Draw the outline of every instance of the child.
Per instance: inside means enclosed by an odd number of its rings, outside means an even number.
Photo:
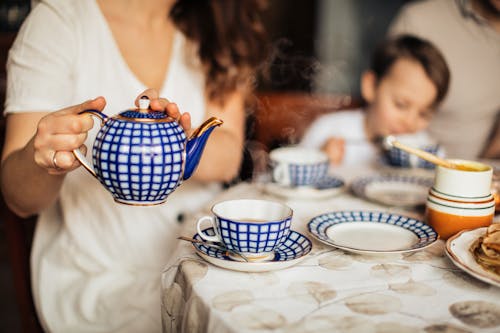
[[[375,51],[372,57],[370,69],[364,72],[361,79],[361,93],[366,105],[364,109],[341,111],[322,116],[313,123],[302,139],[301,146],[322,149],[329,157],[331,164],[344,166],[362,163],[371,163],[377,160],[378,142],[383,136],[392,135],[401,136],[421,144],[428,144],[431,140],[423,130],[427,127],[436,107],[446,95],[450,76],[447,64],[439,51],[429,42],[410,35],[402,35],[396,38],[385,40]]]

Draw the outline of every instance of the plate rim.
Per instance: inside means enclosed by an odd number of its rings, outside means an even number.
[[[448,238],[445,245],[445,253],[455,266],[459,268],[463,271],[472,276],[484,282],[500,288],[500,278],[495,279],[495,277],[490,275],[487,271],[478,264],[478,268],[482,270],[479,271],[468,266],[460,259],[454,251],[453,253],[452,244],[453,242],[458,240],[462,236],[468,233],[486,231],[487,227],[480,227],[478,228],[470,229],[466,229],[459,232],[455,234]],[[470,246],[470,242],[466,245]],[[468,250],[467,254],[468,253],[472,257]],[[475,260],[474,258],[471,259]]]
[[[197,248],[196,244],[192,243],[195,250],[195,253],[208,262],[216,266],[226,269],[243,272],[262,272],[282,269],[293,266],[306,258],[311,252],[313,247],[313,243],[311,239],[302,233],[291,229],[289,234],[296,233],[306,239],[309,243],[309,249],[303,252],[302,256],[292,259],[277,261],[251,262],[245,262],[234,260],[228,257],[224,259],[211,256]],[[213,227],[208,227],[202,230],[204,231],[208,229],[213,229]],[[198,235],[197,231],[193,236],[193,238]]]
[[[274,182],[269,182],[264,184],[264,190],[269,194],[278,196],[283,198],[294,199],[294,198],[301,199],[307,199],[311,200],[332,197],[341,193],[345,191],[347,187],[346,182],[342,177],[333,175],[328,175],[328,177],[337,180],[341,183],[339,186],[327,188],[316,188],[308,186],[300,187],[287,187]]]
[[[317,215],[310,220],[307,225],[308,231],[314,238],[323,243],[337,248],[351,252],[365,254],[390,254],[407,253],[421,250],[435,243],[440,237],[438,233],[429,225],[422,221],[422,220],[405,215],[394,213],[375,210],[340,210],[338,211],[333,211]],[[325,229],[325,235],[322,239],[319,234],[312,231],[311,228],[313,221],[318,218],[333,213],[366,213],[370,214],[374,213],[381,214],[387,214],[414,220],[431,229],[435,236],[433,240],[430,240],[424,243],[420,246],[398,250],[367,250],[336,244],[330,238],[326,236],[326,231],[330,226]],[[370,220],[371,221],[344,221],[335,224],[351,223],[355,222],[362,223],[381,223],[388,224],[387,222],[383,222]],[[402,228],[411,232],[420,240],[416,245],[420,244],[421,237],[420,237],[413,231],[398,225],[390,224],[391,226]]]
[[[415,181],[408,181],[408,179],[415,180],[421,180],[422,184],[430,189],[433,185],[434,181],[432,177],[428,177],[419,175],[411,175],[389,174],[378,174],[376,175],[362,176],[355,179],[351,182],[350,187],[351,191],[357,196],[361,198],[365,199],[369,201],[388,206],[415,206],[425,204],[425,201],[420,203],[408,205],[409,204],[390,204],[381,200],[371,197],[366,194],[366,187],[375,181],[378,181],[379,183],[388,182],[391,180],[402,183],[408,183],[420,185],[420,183]]]

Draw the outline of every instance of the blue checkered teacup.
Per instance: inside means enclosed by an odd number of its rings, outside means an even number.
[[[217,242],[221,243],[230,250],[238,252],[251,259],[267,258],[288,236],[290,232],[290,228],[293,212],[291,208],[284,204],[267,200],[245,199],[224,201],[216,204],[212,207],[213,216],[205,216],[199,219],[197,223],[197,231],[200,237],[208,241]],[[213,227],[215,232],[214,236],[209,235],[203,231],[202,226],[204,222],[209,222],[211,227]]]
[[[293,146],[274,149],[270,154],[272,170],[273,180],[277,183],[284,186],[310,186],[318,183],[327,176],[328,172],[329,164],[328,156],[320,150],[311,149]]]

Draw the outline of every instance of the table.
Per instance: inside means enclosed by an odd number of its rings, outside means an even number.
[[[252,273],[231,271],[209,264],[196,255],[191,244],[179,242],[174,261],[166,266],[162,274],[162,323],[164,332],[215,332],[219,333],[242,332],[460,332],[500,332],[500,289],[475,279],[454,266],[444,253],[444,243],[441,239],[429,247],[417,252],[379,256],[362,255],[345,252],[316,241],[306,231],[307,222],[316,215],[336,210],[384,210],[418,216],[418,212],[385,207],[356,198],[347,192],[325,200],[281,200],[262,191],[262,184],[241,183],[219,194],[212,202],[238,198],[266,198],[287,203],[294,211],[292,228],[313,240],[313,249],[306,259],[295,266],[271,272]],[[190,217],[184,231],[185,236],[195,235],[195,224],[199,217],[209,214],[211,205]],[[348,173],[352,178],[359,174],[350,169]]]

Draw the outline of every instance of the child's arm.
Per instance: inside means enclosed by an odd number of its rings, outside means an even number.
[[[339,165],[343,161],[345,153],[345,141],[343,138],[335,137],[331,137],[322,145],[321,149],[327,154],[330,161],[330,164],[335,165]]]

